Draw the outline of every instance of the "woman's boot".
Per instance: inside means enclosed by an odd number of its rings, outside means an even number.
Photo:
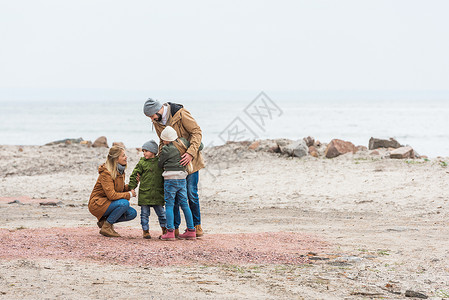
[[[101,229],[100,230],[100,234],[101,234],[107,237],[120,237],[120,236],[113,228],[113,224],[108,223],[110,222],[105,221]]]

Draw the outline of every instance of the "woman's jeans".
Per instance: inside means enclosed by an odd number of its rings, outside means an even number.
[[[134,208],[130,207],[130,202],[126,199],[119,199],[117,200],[112,201],[108,208],[104,214],[103,217],[105,217],[107,222],[111,224],[117,223],[120,222],[129,221],[137,217],[137,212]]]
[[[142,205],[141,208],[141,216],[140,214],[142,229],[145,230],[149,230],[149,223],[150,209],[152,206],[154,210],[158,217],[159,223],[161,227],[166,227],[167,220],[166,219],[166,213],[163,205]]]
[[[187,189],[188,204],[192,213],[193,221],[194,226],[201,224],[201,220],[200,207],[198,192],[199,172],[196,172],[188,175],[186,179]],[[178,201],[176,201],[174,207],[174,224],[175,228],[179,228],[180,223],[181,225],[181,220],[179,208]]]
[[[174,229],[174,210],[175,199],[183,211],[185,219],[187,224],[187,228],[192,229],[194,228],[191,210],[190,210],[187,196],[186,179],[168,179],[164,181],[164,194],[166,211],[167,225],[167,229]]]

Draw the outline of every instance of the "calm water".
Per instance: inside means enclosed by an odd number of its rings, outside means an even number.
[[[440,100],[430,101],[379,101],[351,100],[285,101],[273,99],[270,112],[257,103],[230,101],[186,101],[182,103],[198,121],[203,131],[203,142],[207,145],[217,145],[228,139],[239,140],[247,138],[283,138],[298,139],[309,135],[323,142],[328,142],[335,137],[350,141],[357,145],[367,145],[370,137],[386,138],[395,137],[400,143],[412,145],[418,153],[432,157],[439,156],[449,156],[449,102]],[[37,102],[33,102],[2,102],[0,110],[0,144],[17,145],[41,145],[53,141],[68,138],[81,138],[94,141],[98,136],[107,136],[109,144],[115,141],[124,142],[127,147],[139,147],[150,138],[158,140],[149,120],[142,112],[143,102]],[[259,111],[260,114],[249,118],[244,110],[248,107],[249,113]],[[240,132],[240,135],[230,135],[229,132]]]

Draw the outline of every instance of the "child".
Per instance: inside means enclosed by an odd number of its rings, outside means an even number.
[[[174,213],[173,211],[175,200],[176,199],[184,214],[187,225],[187,229],[184,234],[179,234],[178,239],[187,239],[192,240],[196,239],[196,230],[193,223],[192,214],[188,203],[186,183],[186,178],[188,174],[185,167],[180,164],[181,156],[181,152],[184,147],[188,147],[188,141],[182,137],[178,139],[176,131],[168,125],[161,133],[160,137],[164,145],[162,148],[159,158],[159,167],[165,171],[162,174],[164,178],[164,194],[167,219],[167,233],[161,236],[161,240],[175,240],[174,225]]]
[[[138,186],[137,176],[140,176],[140,184],[138,196],[138,205],[141,206],[141,223],[143,231],[143,238],[147,239],[151,239],[151,236],[149,232],[149,224],[150,208],[152,207],[157,215],[162,229],[162,235],[166,233],[166,213],[164,207],[164,186],[161,168],[158,167],[158,158],[156,155],[158,151],[158,145],[154,140],[150,140],[142,146],[143,157],[140,160],[135,167],[130,177],[129,187],[132,191]]]

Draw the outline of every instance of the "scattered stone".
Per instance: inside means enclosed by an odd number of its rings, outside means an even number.
[[[407,290],[405,293],[405,297],[412,297],[417,298],[426,299],[429,297],[423,293],[417,292],[411,290]]]
[[[380,154],[378,150],[374,150],[369,153],[371,155],[380,155]]]
[[[333,139],[326,148],[325,155],[328,158],[334,158],[340,155],[345,154],[350,152],[355,153],[356,151],[356,147],[350,142],[345,141],[338,139]]]
[[[42,206],[57,206],[63,203],[62,201],[57,202],[53,201],[49,201],[47,202],[40,202],[39,204]]]
[[[316,140],[314,146],[318,147],[318,148],[322,146],[321,142],[318,140]]]
[[[413,152],[413,148],[408,146],[406,147],[401,147],[390,152],[390,158],[395,159],[399,159],[414,158]]]
[[[281,149],[281,153],[282,152],[282,148],[288,145],[288,144],[292,143],[292,140],[286,139],[276,139],[275,141],[280,149]]]
[[[8,202],[8,204],[16,204],[23,205],[23,203],[18,200],[13,200],[15,201]]]
[[[273,140],[269,140],[267,144],[265,146],[261,147],[261,151],[262,150],[266,149],[267,152],[274,153],[280,153],[280,149],[278,144],[274,141]],[[262,144],[263,146],[263,143]]]
[[[319,261],[324,260],[328,260],[330,259],[326,257],[312,256],[308,258],[311,260],[317,261],[321,260]]]
[[[113,141],[112,146],[118,146],[126,149],[126,148],[123,142],[114,142]]]
[[[307,146],[309,147],[314,145],[315,141],[313,137],[307,136],[309,137],[304,138],[304,142],[305,141]]]
[[[318,152],[315,146],[311,145],[313,146],[309,146],[309,154],[312,156],[317,158],[319,156],[318,153]]]
[[[81,138],[77,138],[79,139],[66,139],[54,141],[49,143],[45,144],[45,146],[48,146],[60,144],[67,144],[65,145],[74,144],[79,144],[84,140]]]
[[[341,267],[345,267],[350,266],[350,264],[346,262],[338,261],[331,261],[333,262],[328,262],[327,264],[332,266]]]
[[[19,152],[23,152],[24,151],[22,147],[21,146],[18,150]]]
[[[92,146],[92,142],[90,141],[81,141],[80,144],[83,145],[88,146],[86,147],[91,147]]]
[[[374,297],[380,297],[385,295],[383,293],[371,292],[352,292],[351,295],[361,296]]]
[[[388,140],[375,138],[371,137],[369,141],[369,147],[368,145],[369,150],[371,150],[379,148],[399,148],[403,146],[397,141],[393,138],[391,138]]]
[[[109,148],[107,141],[107,138],[104,136],[100,136],[102,137],[97,138],[92,145],[92,147],[104,147]]]
[[[367,147],[360,145],[356,147],[357,151],[366,151],[369,149]]]
[[[251,150],[255,150],[260,146],[260,142],[258,141],[256,141],[252,143],[252,144],[247,148]]]
[[[355,256],[349,256],[345,257],[341,257],[337,260],[340,261],[350,263],[357,263],[362,261],[363,259],[363,258]]]

